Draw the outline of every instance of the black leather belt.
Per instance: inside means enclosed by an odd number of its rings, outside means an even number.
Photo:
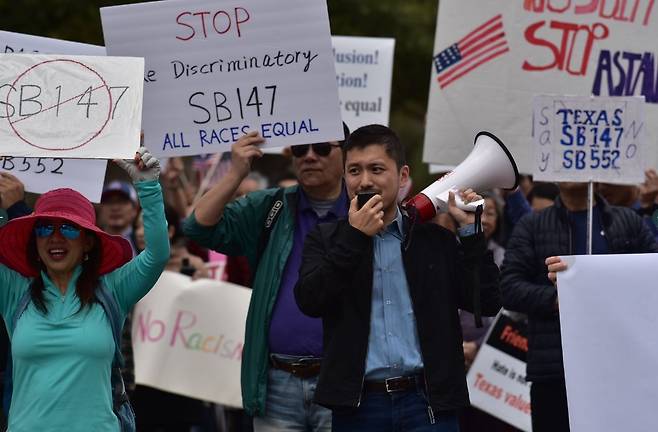
[[[274,356],[270,356],[270,364],[273,368],[285,371],[299,378],[306,379],[319,375],[321,366],[321,359],[315,358],[301,358],[301,359],[288,362]]]
[[[409,391],[417,389],[419,384],[424,385],[424,377],[421,373],[416,375],[394,377],[381,381],[364,381],[364,390],[367,392],[372,392],[389,393]]]

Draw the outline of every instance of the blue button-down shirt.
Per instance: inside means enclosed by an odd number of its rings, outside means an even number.
[[[372,291],[372,306],[368,353],[366,361],[366,380],[379,380],[397,376],[412,374],[423,367],[414,314],[402,259],[401,245],[403,238],[403,228],[402,215],[398,209],[397,218],[380,233],[374,236],[373,284]]]

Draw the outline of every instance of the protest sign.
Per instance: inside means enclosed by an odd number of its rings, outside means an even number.
[[[92,202],[100,202],[107,163],[107,160],[93,160],[50,158],[32,158],[0,156],[0,171],[6,172],[15,176],[22,182],[26,191],[37,193],[44,193],[57,188],[73,188]]]
[[[201,154],[227,151],[234,142],[248,130],[258,131],[266,140],[265,146],[278,147],[289,145],[342,139],[343,135],[326,4],[324,0],[251,0],[246,2],[198,0],[172,0],[112,7],[100,9],[106,46],[110,55],[133,55],[145,57],[146,71],[144,76],[145,94],[143,117],[146,144],[154,154],[164,156]]]
[[[105,56],[105,47],[44,37],[4,31],[0,31],[0,43],[1,53],[30,53],[53,54],[83,55],[98,56]]]
[[[527,330],[527,324],[502,310],[492,325],[476,357],[467,374],[467,382],[469,390],[469,395],[472,405],[524,431],[532,431],[529,383],[525,381],[526,355],[528,349]]]
[[[26,191],[36,193],[43,193],[54,188],[67,187],[75,189],[93,202],[99,202],[107,164],[106,160],[91,160],[52,158],[15,158],[9,156],[0,158],[0,170],[8,172],[17,177],[24,185]],[[3,53],[33,53],[105,56],[105,47],[23,34],[4,31],[0,31],[0,46]]]
[[[534,125],[533,130],[535,149],[534,179],[540,181],[564,181],[587,182],[591,181],[634,184],[644,181],[645,146],[644,97],[574,97],[545,95],[536,97],[534,101]]]
[[[655,285],[658,274],[655,254],[629,254],[562,257],[568,264],[568,271],[558,273],[557,283],[564,367],[571,432],[631,431],[636,432],[652,432],[656,430],[655,409],[658,403],[658,377],[655,372],[658,361],[658,345],[656,338],[658,295]]]
[[[234,407],[241,407],[240,368],[244,338],[246,316],[251,293],[249,289],[236,285],[209,279],[192,280],[181,274],[165,271],[151,291],[134,307],[132,325],[132,335],[136,382],[170,392]]]
[[[351,130],[370,124],[377,124],[388,125],[389,120],[392,72],[395,40],[386,38],[353,37],[333,36],[332,41],[342,118]]]
[[[503,0],[442,0],[439,5],[430,85],[426,132],[423,158],[425,162],[457,165],[469,154],[474,136],[483,129],[497,135],[510,150],[521,172],[532,173],[535,165],[532,130],[533,97],[540,94],[587,96],[644,96],[646,100],[647,143],[652,147],[645,152],[647,166],[655,166],[655,146],[658,135],[658,91],[655,84],[656,70],[655,65],[656,49],[654,41],[658,35],[657,18],[653,0],[586,0],[582,1],[542,0],[507,1]]]
[[[0,153],[11,156],[77,158],[132,158],[139,146],[142,90],[143,59],[133,58],[20,54],[0,54]]]

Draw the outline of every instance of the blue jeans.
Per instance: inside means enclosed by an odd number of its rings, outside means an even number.
[[[433,414],[435,423],[431,424],[428,404],[421,389],[411,391],[388,393],[369,392],[364,395],[358,408],[351,410],[334,410],[332,418],[333,432],[459,432],[458,418],[454,411],[448,414],[435,412]]]
[[[317,382],[317,377],[302,379],[282,370],[270,368],[268,383],[265,417],[254,417],[254,432],[331,432],[331,411],[312,402]]]

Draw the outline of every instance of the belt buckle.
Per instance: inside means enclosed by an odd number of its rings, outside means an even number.
[[[310,366],[315,359],[316,358],[310,357],[302,357],[291,363],[290,364],[292,367],[297,368],[305,368]]]
[[[394,377],[385,379],[384,384],[385,382],[385,388],[387,393],[391,393],[401,391],[401,389],[393,389],[389,387],[389,381],[392,382],[395,380],[398,380],[404,377],[400,376],[396,376],[398,377]]]

